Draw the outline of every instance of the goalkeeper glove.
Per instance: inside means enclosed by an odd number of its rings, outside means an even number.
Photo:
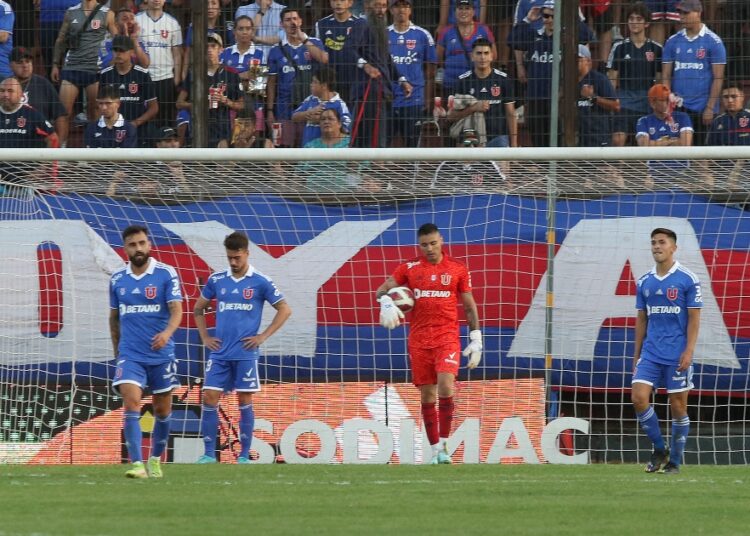
[[[466,348],[462,352],[464,356],[470,356],[467,365],[468,369],[473,369],[477,367],[481,361],[483,345],[482,342],[482,334],[480,330],[472,330],[469,335],[470,341]]]
[[[380,322],[382,326],[391,329],[400,326],[400,319],[404,319],[404,314],[394,303],[391,297],[384,295],[379,298],[379,301],[381,306],[380,315]]]

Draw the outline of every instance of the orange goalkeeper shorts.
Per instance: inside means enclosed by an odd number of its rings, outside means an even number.
[[[459,370],[461,355],[460,345],[458,340],[435,348],[423,348],[416,345],[409,345],[410,358],[412,374],[412,381],[415,386],[428,385],[433,385],[437,384],[437,375],[440,373],[450,373],[456,376]]]

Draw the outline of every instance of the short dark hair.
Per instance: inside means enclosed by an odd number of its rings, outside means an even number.
[[[735,89],[744,94],[744,90],[742,84],[735,80],[728,80],[725,84],[722,90],[722,91],[730,89]]]
[[[647,23],[651,23],[651,13],[649,9],[645,3],[641,1],[637,1],[629,5],[625,14],[626,20],[633,14],[641,16]]]
[[[676,233],[672,230],[667,228],[655,228],[651,233],[651,238],[658,234],[663,234],[669,237],[676,243],[677,241],[677,237]]]
[[[336,83],[336,73],[334,69],[326,65],[321,65],[313,72],[312,76],[318,80],[322,84],[326,85],[330,91],[335,91]]]
[[[225,237],[223,244],[226,249],[234,251],[239,250],[248,250],[249,244],[249,240],[246,234],[239,231],[235,231]]]
[[[299,17],[300,15],[299,10],[296,8],[291,7],[287,7],[283,9],[282,9],[280,13],[280,21],[284,22],[283,21],[284,17],[287,13],[292,12],[297,13]]]
[[[122,236],[123,242],[126,242],[128,238],[134,234],[143,233],[148,237],[148,230],[146,226],[138,224],[133,224],[125,228],[122,232]]]
[[[490,48],[492,47],[492,43],[487,39],[483,37],[480,37],[473,42],[472,46],[472,50],[480,46],[485,46]]]
[[[116,85],[112,84],[108,84],[100,87],[97,95],[97,99],[105,99],[120,100],[121,97],[119,89]]]
[[[234,22],[235,26],[236,26],[239,21],[244,20],[248,20],[251,24],[252,27],[255,28],[254,22],[252,18],[246,15],[241,15],[236,18]]]
[[[425,223],[419,227],[417,235],[422,236],[438,232],[439,234],[439,228],[433,223]]]

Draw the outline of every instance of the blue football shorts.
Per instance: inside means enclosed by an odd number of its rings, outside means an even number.
[[[242,392],[258,392],[261,388],[258,370],[258,359],[237,360],[209,359],[206,363],[204,384],[203,389],[222,391],[229,393],[233,391]]]
[[[641,359],[637,362],[635,371],[633,375],[632,383],[645,383],[655,389],[661,387],[665,387],[668,393],[675,393],[689,390],[694,387],[692,380],[693,372],[693,365],[682,371],[677,371],[678,365],[667,365],[653,362],[648,360]]]
[[[133,384],[139,386],[143,391],[148,387],[153,395],[168,392],[180,386],[179,380],[177,378],[177,361],[173,360],[152,365],[125,359],[118,359],[117,366],[112,386],[114,391],[119,394],[118,386],[122,384]]]

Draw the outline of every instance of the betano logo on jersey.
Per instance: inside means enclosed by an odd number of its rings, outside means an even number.
[[[427,298],[450,298],[453,292],[446,290],[429,290],[413,289],[414,299]]]
[[[647,306],[647,314],[650,316],[654,314],[676,314],[674,315],[680,314],[681,310],[680,306]]]
[[[119,308],[119,312],[121,317],[127,314],[152,313],[157,313],[161,311],[161,304],[132,305],[120,304]]]
[[[253,310],[253,303],[229,303],[221,301],[220,300],[219,304],[219,312],[230,311],[249,311]]]

